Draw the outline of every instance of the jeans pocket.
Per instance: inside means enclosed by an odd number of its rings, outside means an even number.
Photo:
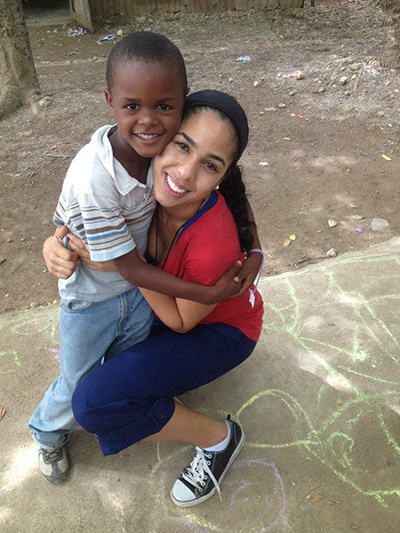
[[[94,302],[87,302],[75,300],[70,301],[62,299],[61,300],[60,305],[62,310],[68,313],[72,314],[73,313],[80,313],[85,311],[94,306]]]

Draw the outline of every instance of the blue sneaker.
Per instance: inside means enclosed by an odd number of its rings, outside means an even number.
[[[231,437],[227,446],[224,450],[217,452],[210,452],[199,447],[196,447],[196,454],[190,465],[184,469],[181,475],[176,481],[171,490],[171,497],[174,503],[181,507],[189,507],[199,504],[213,496],[217,491],[222,502],[220,485],[229,468],[238,454],[244,443],[245,437],[243,431],[237,423],[230,421],[228,416],[231,432]]]
[[[50,483],[58,483],[64,480],[68,475],[70,467],[65,448],[65,446],[52,451],[41,448],[38,451],[38,457],[39,467],[42,474]]]

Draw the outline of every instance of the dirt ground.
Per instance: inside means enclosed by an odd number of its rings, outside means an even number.
[[[35,109],[23,108],[0,122],[0,188],[1,192],[0,271],[0,311],[44,305],[58,299],[56,280],[46,271],[41,252],[42,241],[53,232],[52,215],[69,162],[97,128],[110,120],[103,95],[105,62],[114,41],[98,42],[104,35],[141,29],[157,31],[167,35],[180,47],[186,60],[191,89],[218,88],[236,96],[248,112],[252,139],[242,161],[250,200],[254,210],[263,246],[269,257],[263,275],[275,275],[327,259],[326,252],[333,248],[340,254],[352,249],[358,250],[400,234],[399,202],[400,194],[398,137],[399,133],[399,73],[378,66],[382,43],[382,15],[372,1],[318,0],[316,9],[309,7],[288,13],[247,11],[218,14],[179,14],[138,18],[131,21],[114,18],[98,26],[97,33],[71,37],[66,33],[73,24],[30,28],[31,43],[42,90],[46,97]],[[390,225],[382,231],[371,231],[372,218],[385,218]],[[251,62],[236,62],[238,56],[250,56]],[[336,228],[328,225],[329,218],[338,221]],[[296,238],[285,245],[293,234]]]

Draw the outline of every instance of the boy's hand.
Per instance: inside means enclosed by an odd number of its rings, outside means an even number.
[[[50,237],[44,242],[43,249],[43,255],[49,272],[56,277],[63,279],[68,279],[74,272],[80,263],[79,257],[77,253],[69,251],[63,246],[62,241],[63,237],[68,234],[69,230],[65,225],[56,229],[54,236]]]
[[[230,298],[236,298],[241,296],[253,285],[258,273],[262,263],[262,258],[261,254],[257,253],[252,253],[245,261],[242,267],[236,276],[235,275],[234,281],[240,284],[240,290]]]
[[[227,299],[234,297],[241,288],[240,283],[236,282],[235,279],[243,264],[242,261],[238,260],[233,264],[231,268],[222,275],[213,286],[210,287],[212,294],[210,300],[206,302],[201,302],[208,304],[214,304]]]

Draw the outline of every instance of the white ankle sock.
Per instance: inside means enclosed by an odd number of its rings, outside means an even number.
[[[228,420],[223,421],[226,423],[228,431],[227,437],[220,442],[213,446],[205,448],[202,448],[206,451],[213,452],[217,452],[222,451],[226,448],[229,443],[231,435],[231,425]]]

